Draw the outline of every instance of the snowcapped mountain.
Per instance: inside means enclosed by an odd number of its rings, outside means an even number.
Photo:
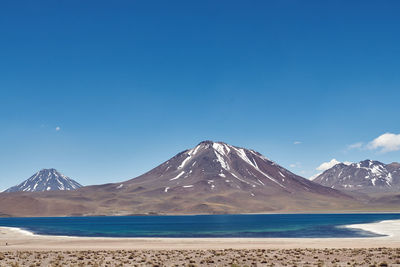
[[[145,174],[125,182],[114,185],[114,190],[123,191],[145,191],[149,194],[166,195],[179,194],[180,196],[203,192],[207,192],[213,194],[231,192],[239,192],[247,194],[250,198],[274,193],[283,192],[286,194],[298,193],[302,192],[333,195],[337,194],[336,191],[319,185],[294,174],[265,157],[256,151],[233,146],[222,142],[203,141],[194,148],[184,151]]]
[[[366,160],[358,163],[355,163],[348,165],[342,163],[338,164],[327,170],[315,178],[313,181],[322,185],[336,189],[366,192],[366,193],[373,192],[395,192],[400,190],[400,164],[398,163],[385,164],[378,161]]]
[[[51,191],[58,190],[74,190],[78,188],[82,187],[82,185],[58,172],[57,170],[53,169],[42,169],[31,177],[20,184],[10,188],[4,192],[16,192],[20,191],[29,192]]]

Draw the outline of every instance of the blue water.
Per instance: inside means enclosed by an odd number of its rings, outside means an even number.
[[[73,236],[98,237],[270,237],[274,238],[283,237],[289,238],[312,237],[324,238],[333,237],[366,237],[377,236],[376,234],[364,231],[344,228],[343,225],[376,222],[386,220],[400,219],[400,214],[270,214],[266,215],[208,215],[186,216],[141,216],[107,217],[61,217],[55,218],[51,217],[45,218],[0,218],[0,226],[17,227],[39,234]]]

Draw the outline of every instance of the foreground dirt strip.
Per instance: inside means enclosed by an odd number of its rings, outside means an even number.
[[[320,249],[329,248],[378,248],[382,247],[393,248],[400,248],[400,239],[394,238],[338,238],[320,239],[322,238],[310,239],[306,238],[296,239],[270,238],[272,239],[258,238],[195,238],[91,238],[57,237],[39,236],[25,236],[16,238],[0,238],[0,251],[29,251],[31,250],[40,251],[95,250],[175,250],[238,249],[285,249],[308,248]]]
[[[22,251],[0,252],[0,266],[378,266],[382,267],[387,266],[400,266],[400,249],[390,248],[376,248],[374,249],[266,249],[251,250],[247,249],[237,250],[230,249],[222,250],[132,250],[64,251]]]

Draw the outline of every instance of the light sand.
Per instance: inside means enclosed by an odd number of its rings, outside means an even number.
[[[376,223],[346,226],[361,229],[387,235],[382,237],[356,238],[100,238],[70,237],[35,235],[26,231],[16,228],[0,227],[0,251],[22,251],[31,250],[42,251],[93,250],[182,250],[228,249],[282,249],[305,248],[377,248],[381,247],[400,248],[400,220],[393,220]]]

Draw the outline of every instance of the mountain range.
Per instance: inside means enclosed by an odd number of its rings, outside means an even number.
[[[67,216],[155,214],[211,214],[236,213],[328,212],[383,210],[390,211],[398,209],[400,199],[388,199],[373,201],[364,197],[360,198],[351,192],[338,190],[335,186],[326,186],[299,176],[282,167],[254,150],[234,146],[221,142],[203,141],[196,146],[180,153],[139,177],[116,183],[88,186],[69,191],[64,190],[37,192],[0,193],[0,214],[11,216]]]
[[[312,180],[319,184],[332,188],[341,190],[354,191],[365,193],[400,192],[400,164],[398,163],[385,164],[378,161],[366,160],[357,163],[347,164],[340,163],[327,170]]]

